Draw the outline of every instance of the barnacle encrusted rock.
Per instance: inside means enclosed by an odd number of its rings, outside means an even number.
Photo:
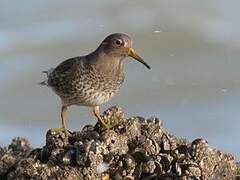
[[[30,146],[27,140],[22,138],[16,138],[12,140],[12,142],[7,149],[5,147],[5,149],[0,147],[0,180],[2,176],[3,177],[7,176],[8,172],[11,171],[14,166],[21,160],[27,157],[30,152]]]
[[[209,146],[206,140],[202,139],[197,139],[192,142],[182,139],[170,134],[164,129],[161,121],[157,118],[153,117],[146,119],[140,117],[124,118],[121,108],[117,107],[111,107],[101,115],[108,123],[114,125],[112,129],[106,130],[97,123],[95,126],[88,125],[78,132],[73,132],[66,141],[64,133],[48,130],[46,137],[46,146],[36,149],[31,149],[27,140],[19,138],[14,139],[8,148],[0,148],[0,179],[90,179],[88,180],[101,179],[105,180],[112,179],[176,179],[227,179],[235,179],[239,173],[239,166],[235,161],[232,155],[226,154]]]

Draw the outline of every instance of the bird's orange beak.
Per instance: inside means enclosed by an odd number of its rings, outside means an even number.
[[[151,67],[137,54],[133,48],[129,48],[128,51],[128,56],[129,56],[140,62],[145,65],[148,69],[151,69]]]

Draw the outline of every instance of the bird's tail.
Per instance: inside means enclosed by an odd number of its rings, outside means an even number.
[[[43,74],[44,72],[47,76],[47,78],[48,78],[50,74],[51,74],[54,69],[55,68],[52,68],[47,71],[42,71]],[[48,80],[44,80],[46,81],[43,81],[37,84],[44,86],[48,86]]]
[[[48,86],[47,80],[44,81],[37,83],[42,86]]]

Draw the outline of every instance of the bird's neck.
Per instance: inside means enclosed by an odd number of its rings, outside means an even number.
[[[114,57],[110,54],[107,54],[101,51],[99,51],[97,50],[87,56],[90,57],[87,59],[91,62],[89,63],[96,65],[94,66],[99,73],[102,73],[111,76],[118,75],[123,73],[123,58],[121,57]]]

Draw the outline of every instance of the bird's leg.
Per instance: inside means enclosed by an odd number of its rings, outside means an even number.
[[[61,116],[60,114],[61,118],[61,122],[62,126],[61,128],[55,128],[52,130],[59,132],[64,132],[66,139],[70,134],[66,128],[66,116],[67,106],[62,106],[61,111]]]
[[[62,128],[64,132],[66,137],[68,137],[68,132],[66,128],[66,116],[67,106],[62,106],[61,111],[61,118]]]
[[[106,123],[105,122],[100,115],[100,113],[99,106],[95,106],[94,108],[93,106],[93,113],[100,123],[101,124],[107,129],[110,129],[112,127]]]

